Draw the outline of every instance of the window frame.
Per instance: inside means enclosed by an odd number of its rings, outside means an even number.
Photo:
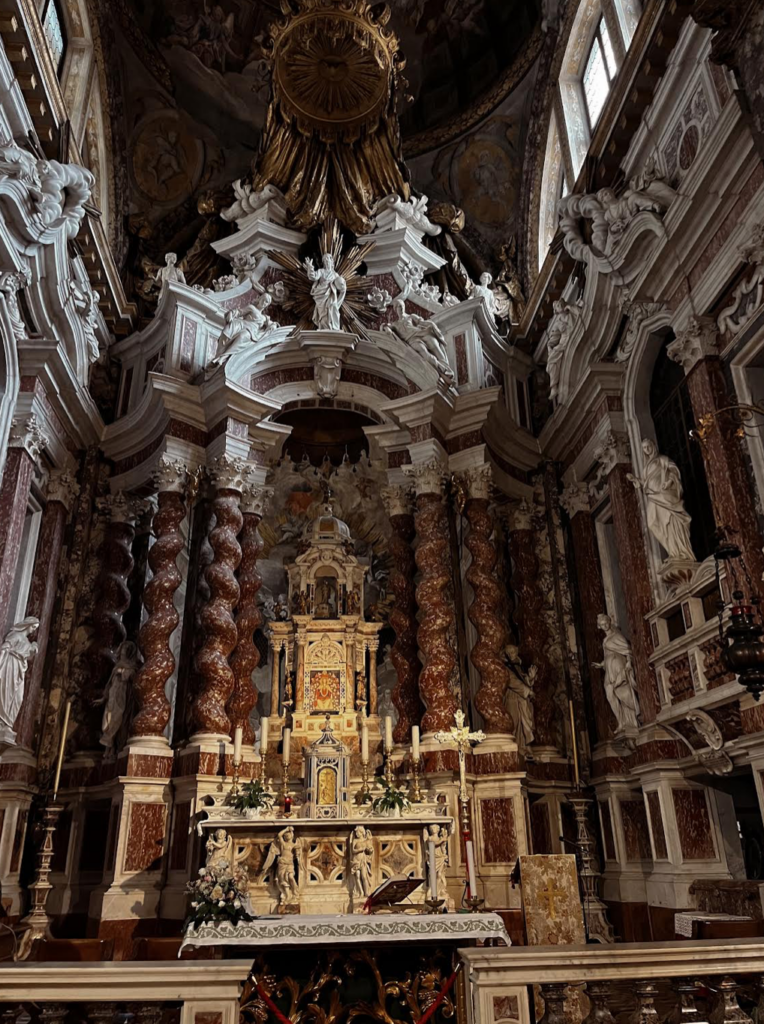
[[[66,59],[69,43],[66,19],[62,4],[57,0],[44,0],[40,12],[40,20],[48,52],[54,65],[57,79],[61,81]],[[46,27],[46,20],[51,7],[55,11],[62,41],[62,47],[60,56],[57,61],[51,45]]]
[[[580,83],[582,103],[589,131],[589,145],[605,109],[619,70],[612,40],[611,40],[604,12],[601,8],[600,13],[583,62],[580,74]],[[592,120],[592,114],[587,96],[585,81],[587,72],[596,46],[600,48],[602,65],[607,81],[607,89],[602,104],[595,120]],[[608,49],[605,45],[605,38],[603,30],[607,38],[615,67],[612,73],[609,66]]]

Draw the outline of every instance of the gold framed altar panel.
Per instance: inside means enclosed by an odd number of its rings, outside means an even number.
[[[303,677],[304,683],[304,709],[310,714],[340,713],[345,709],[347,686],[345,644],[331,639],[326,633],[318,640],[307,645]]]

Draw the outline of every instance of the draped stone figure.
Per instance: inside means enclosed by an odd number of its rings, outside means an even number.
[[[526,674],[523,670],[518,647],[513,644],[505,646],[505,655],[510,674],[510,680],[505,696],[505,703],[516,725],[516,737],[520,751],[524,753],[533,742],[535,734],[535,720],[532,700],[533,692],[533,685],[538,669],[533,665]]]
[[[449,841],[450,835],[447,827],[436,824],[429,824],[423,831],[423,849],[425,860],[425,879],[429,874],[429,843],[433,843],[435,848],[435,870],[438,898],[448,901],[449,897],[447,883],[446,869],[449,864]]]
[[[136,644],[126,640],[119,647],[116,662],[109,679],[104,695],[99,701],[95,702],[96,706],[105,705],[102,721],[102,733],[99,743],[106,748],[106,756],[114,755],[116,737],[123,722],[128,699],[128,690],[136,674],[138,659],[138,652]]]
[[[630,643],[607,614],[603,614],[598,617],[598,627],[605,635],[603,641],[604,662],[594,663],[593,667],[603,669],[605,676],[605,691],[607,699],[616,718],[619,732],[636,730],[639,726],[638,716],[640,711]]]
[[[0,646],[0,750],[17,742],[13,727],[22,704],[24,692],[24,683],[29,661],[37,652],[37,644],[31,640],[31,636],[36,632],[39,626],[39,620],[35,617],[28,617],[12,626]]]
[[[339,331],[341,327],[340,311],[347,292],[347,284],[344,277],[336,271],[333,256],[329,253],[325,253],[322,258],[322,267],[318,270],[311,259],[305,260],[304,265],[308,278],[312,282],[311,295],[315,304],[312,320],[317,329]]]
[[[351,832],[350,845],[350,853],[351,881],[354,895],[368,897],[371,891],[373,844],[371,831],[360,824]]]
[[[642,490],[647,504],[647,524],[650,531],[667,553],[669,559],[695,562],[696,558],[691,545],[690,532],[691,516],[687,513],[683,501],[683,487],[679,468],[670,458],[659,454],[654,441],[645,438],[641,444],[645,460],[641,478],[630,474],[629,478],[635,487]]]
[[[301,840],[295,838],[295,830],[290,826],[280,831],[270,845],[266,859],[261,872],[260,882],[269,870],[276,862],[275,879],[275,884],[279,894],[279,904],[297,903],[299,899],[299,885],[297,879],[296,859],[301,848]]]

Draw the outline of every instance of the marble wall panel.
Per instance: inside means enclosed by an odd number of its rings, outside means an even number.
[[[676,788],[672,793],[683,860],[714,860],[717,856],[713,839],[712,825],[705,790],[699,789]]]
[[[660,803],[660,797],[658,791],[651,791],[646,794],[649,809],[650,821],[651,826],[656,859],[660,860],[664,860],[668,859],[668,853],[664,827]]]
[[[620,799],[621,818],[623,823],[624,841],[627,861],[633,861],[652,860],[652,855],[646,810],[642,797],[628,800]]]
[[[20,867],[21,859],[29,813],[28,809],[22,809],[18,813],[12,847],[9,868],[10,873],[14,873],[18,871]]]
[[[517,841],[514,818],[513,803],[512,798],[485,798],[480,801],[483,838],[484,863],[514,864],[518,854]]]
[[[127,872],[156,871],[160,870],[165,828],[167,809],[163,803],[135,803],[131,805],[128,831],[123,868]]]
[[[187,866],[190,841],[189,829],[191,809],[191,803],[188,801],[175,805],[173,812],[174,822],[174,828],[170,856],[170,870],[185,870]]]
[[[602,838],[606,859],[616,861],[616,852],[609,801],[600,801],[599,803]]]

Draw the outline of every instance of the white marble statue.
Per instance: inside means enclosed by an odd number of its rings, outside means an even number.
[[[635,487],[642,490],[647,504],[647,524],[650,531],[667,553],[669,559],[696,562],[690,539],[691,516],[687,513],[683,501],[683,487],[679,468],[669,457],[660,455],[654,442],[645,438],[642,442],[644,462],[641,478],[629,473],[629,479]]]
[[[266,292],[259,299],[257,305],[248,305],[241,308],[234,308],[227,311],[225,319],[225,325],[218,339],[216,353],[208,366],[211,370],[223,365],[240,350],[248,347],[258,341],[274,326],[272,321],[263,311],[271,302],[270,294]]]
[[[387,210],[393,211],[413,228],[431,236],[438,236],[442,231],[441,227],[432,223],[427,216],[428,197],[424,195],[417,198],[412,196],[409,200],[405,201],[398,195],[394,194],[379,200],[373,210],[375,217]]]
[[[383,330],[397,337],[416,351],[428,362],[433,365],[443,380],[450,386],[454,385],[455,375],[449,364],[444,336],[437,324],[418,315],[406,313],[404,299],[396,298],[392,304],[397,318],[393,323],[384,325]]]
[[[295,838],[295,831],[293,827],[289,826],[280,831],[270,845],[268,853],[261,872],[261,883],[271,867],[276,864],[275,882],[279,897],[279,905],[299,902],[300,891],[297,876],[297,868],[296,861],[301,849],[302,841]]]
[[[448,893],[446,871],[449,861],[449,829],[445,826],[434,823],[426,826],[423,831],[423,848],[425,860],[425,878],[429,879],[429,843],[435,843],[435,871],[437,883],[437,892],[438,898],[448,901]],[[430,888],[428,883],[427,888],[429,894]]]
[[[523,671],[518,647],[512,643],[505,647],[505,655],[510,675],[508,687],[505,693],[505,704],[515,723],[516,737],[520,751],[524,753],[527,748],[533,743],[535,734],[535,715],[532,701],[533,685],[538,671],[536,666],[531,666],[527,673]]]
[[[138,650],[136,644],[126,640],[119,647],[116,661],[102,698],[95,702],[95,706],[104,706],[100,744],[106,748],[106,757],[110,758],[116,755],[115,741],[123,721],[128,699],[128,691],[138,668]]]
[[[347,284],[344,277],[336,271],[333,256],[329,253],[325,253],[322,258],[322,265],[320,269],[316,269],[312,259],[306,259],[303,265],[309,279],[312,283],[311,294],[315,304],[312,319],[317,329],[337,331],[341,330],[340,311],[347,293]]]
[[[372,867],[373,847],[371,831],[360,824],[354,828],[349,838],[350,862],[350,874],[353,896],[368,897],[372,890]]]
[[[163,291],[169,283],[177,283],[186,284],[185,274],[181,268],[177,266],[177,254],[170,252],[165,255],[165,266],[158,269],[154,279],[160,286]]]
[[[244,183],[238,178],[232,185],[236,200],[231,206],[221,211],[221,218],[228,222],[239,221],[251,214],[258,212],[270,202],[276,200],[283,204],[284,200],[283,194],[274,185],[266,184],[262,189],[254,191],[250,183]]]
[[[562,365],[572,325],[572,314],[569,308],[563,300],[556,300],[553,305],[553,315],[547,329],[547,361],[546,368],[550,381],[550,396],[552,400],[558,399],[560,394],[560,381]]]
[[[28,617],[13,625],[0,646],[0,744],[15,745],[14,725],[23,701],[25,677],[30,659],[37,653],[37,645],[30,637],[35,634],[39,626],[39,620],[35,617]]]
[[[606,696],[618,723],[618,731],[632,731],[639,727],[639,715],[640,711],[630,643],[607,614],[600,614],[597,621],[599,630],[605,634],[603,641],[603,662],[593,664],[594,667],[603,669],[605,677],[604,683]]]
[[[209,836],[205,845],[207,855],[206,862],[206,867],[221,871],[232,870],[233,862],[233,852],[234,840],[224,829],[219,828]]]
[[[479,283],[474,286],[473,296],[482,299],[489,314],[494,317],[496,310],[496,301],[493,288],[493,278],[490,273],[484,272],[480,277]]]
[[[595,194],[602,205],[605,221],[608,225],[610,234],[613,239],[617,239],[621,237],[630,223],[638,213],[645,211],[656,213],[662,212],[662,206],[655,198],[630,187],[625,190],[622,196],[618,197],[612,188],[603,188]]]

